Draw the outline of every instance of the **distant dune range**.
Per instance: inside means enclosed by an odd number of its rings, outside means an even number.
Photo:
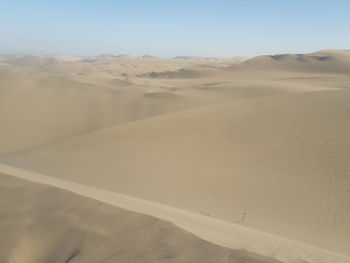
[[[79,58],[67,56],[0,56],[0,162],[39,173],[179,208],[276,235],[344,255],[349,256],[350,232],[350,84],[350,50],[326,50],[309,54],[262,56],[249,59],[238,58],[218,59],[183,57],[164,59],[149,56],[137,57],[129,55],[117,56],[107,54],[91,58]],[[266,262],[250,260],[234,262]],[[298,262],[307,262],[305,257]]]
[[[350,73],[350,51],[343,51],[325,50],[309,54],[289,54],[266,56],[261,56],[248,60],[244,63],[237,66],[237,68],[244,69],[250,69],[271,70],[269,69],[284,70],[317,72],[334,73]]]

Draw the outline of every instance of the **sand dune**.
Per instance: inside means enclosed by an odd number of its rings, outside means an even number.
[[[152,217],[131,212],[62,190],[47,186],[33,183],[0,174],[0,216],[2,220],[0,226],[1,235],[0,240],[0,261],[12,263],[41,263],[54,262],[58,263],[75,262],[213,262],[279,263],[278,260],[244,251],[227,249],[208,243],[181,229],[168,222]]]
[[[56,142],[97,129],[175,111],[228,100],[235,100],[248,97],[253,97],[307,90],[321,89],[311,83],[306,85],[298,83],[297,85],[279,81],[242,79],[235,76],[227,76],[227,72],[223,72],[218,75],[209,75],[203,78],[208,70],[199,70],[201,78],[195,78],[192,71],[180,70],[182,78],[182,73],[191,75],[190,79],[184,78],[176,79],[140,78],[130,73],[120,73],[118,68],[110,70],[117,73],[112,75],[101,70],[96,66],[84,70],[84,74],[80,74],[81,68],[81,61],[75,67],[73,63],[56,64],[54,68],[46,66],[45,71],[26,71],[15,69],[0,71],[0,121],[2,126],[0,133],[3,142],[0,149],[0,155],[13,152],[20,151]],[[217,68],[216,73],[221,71]],[[138,67],[134,71],[138,72]]]
[[[153,72],[139,75],[139,77],[161,78],[197,78],[206,77],[206,78],[215,76],[216,75],[220,74],[220,71],[215,70],[201,69],[202,70],[194,69],[180,69],[180,70],[173,72],[174,71],[160,72]]]
[[[325,263],[332,262],[347,263],[350,259],[342,255],[323,250],[310,246],[273,235],[257,231],[217,219],[200,214],[194,213],[168,206],[112,192],[51,177],[5,165],[0,164],[0,171],[6,174],[19,178],[56,187],[90,198],[109,204],[135,212],[144,214],[171,222],[183,229],[192,233],[204,240],[233,249],[234,257],[232,253],[228,261],[254,263],[271,262],[279,262],[277,259],[283,262],[291,263],[296,262],[312,262]],[[216,260],[222,260],[216,255],[216,251],[211,251]],[[120,222],[114,220],[114,226],[119,226]],[[93,222],[95,227],[101,222]],[[77,205],[74,210],[78,210],[81,206]],[[99,212],[95,208],[94,214]],[[40,218],[44,214],[38,214]],[[246,248],[250,248],[250,252],[246,250]],[[162,258],[166,261],[170,258]],[[125,244],[127,247],[131,244]],[[177,245],[175,241],[173,245]],[[224,258],[224,262],[228,259]]]
[[[350,73],[350,51],[346,50],[343,51],[339,50],[326,50],[308,54],[283,54],[279,55],[259,56],[246,61],[235,68],[243,70],[259,69],[260,70],[284,70],[318,72],[348,73]]]
[[[347,175],[349,156],[350,129],[348,118],[349,107],[347,102],[350,94],[348,90],[340,90],[261,97],[257,99],[231,102],[163,115],[101,130],[57,144],[3,158],[3,162],[50,175],[146,199],[163,203],[220,218],[284,236],[323,248],[328,248],[344,254],[348,253],[349,232],[348,224],[350,217],[347,207],[349,179]]]
[[[132,82],[116,79],[96,85],[95,83],[84,83],[71,79],[58,76],[46,75],[34,73],[30,74],[18,72],[0,72],[0,117],[1,125],[0,136],[3,140],[0,151],[0,155],[6,153],[28,149],[74,136],[103,127],[151,116],[171,111],[187,108],[203,102],[194,101],[189,97],[182,96],[169,92],[159,92],[154,87],[150,90]]]
[[[22,67],[36,67],[54,63],[65,62],[75,62],[81,60],[82,58],[74,56],[62,55],[48,55],[44,56],[34,55],[28,55],[22,54],[24,55],[4,55],[0,56],[2,62],[10,65]]]
[[[8,64],[4,58],[1,63],[11,66],[0,71],[0,162],[66,180],[144,199],[273,234],[333,252],[349,256],[350,202],[349,186],[350,140],[349,112],[350,62],[349,51],[326,50],[309,54],[291,54],[256,57],[240,63],[232,60],[187,58],[167,59],[144,57],[104,55],[85,60],[49,63],[38,67],[26,62]]]

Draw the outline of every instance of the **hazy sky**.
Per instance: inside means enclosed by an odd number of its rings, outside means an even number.
[[[232,57],[238,55],[247,56],[275,53],[302,53],[330,48],[341,49],[350,49],[350,0],[241,0],[237,1],[233,0],[127,0],[122,1],[114,0],[44,0],[0,0],[0,53],[20,52],[44,54],[53,53],[64,53],[89,56],[104,53],[130,53],[138,55],[148,54],[165,57],[180,55]]]

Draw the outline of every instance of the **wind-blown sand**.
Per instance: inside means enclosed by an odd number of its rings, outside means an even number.
[[[339,255],[349,256],[350,231],[350,178],[350,124],[349,120],[350,52],[329,50],[303,55],[262,56],[241,62],[236,59],[221,60],[192,58],[162,59],[155,58],[105,55],[89,59],[78,60],[64,57],[53,61],[40,59],[30,65],[25,59],[8,61],[6,57],[1,60],[4,69],[0,72],[0,139],[0,162],[66,180],[186,210],[211,218],[273,234],[327,251],[334,256],[333,262],[348,262]],[[312,250],[307,257],[298,253],[284,257],[301,262],[327,262],[326,256],[321,256],[317,250]],[[242,248],[253,251],[255,246],[246,242]]]

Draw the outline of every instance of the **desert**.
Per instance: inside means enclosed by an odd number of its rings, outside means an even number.
[[[227,58],[187,57],[162,58],[150,56],[104,54],[91,57],[63,55],[0,55],[0,196],[0,261],[8,263],[83,262],[170,262],[303,263],[350,262],[350,179],[348,175],[350,171],[350,50],[323,50],[305,54],[285,54]]]

